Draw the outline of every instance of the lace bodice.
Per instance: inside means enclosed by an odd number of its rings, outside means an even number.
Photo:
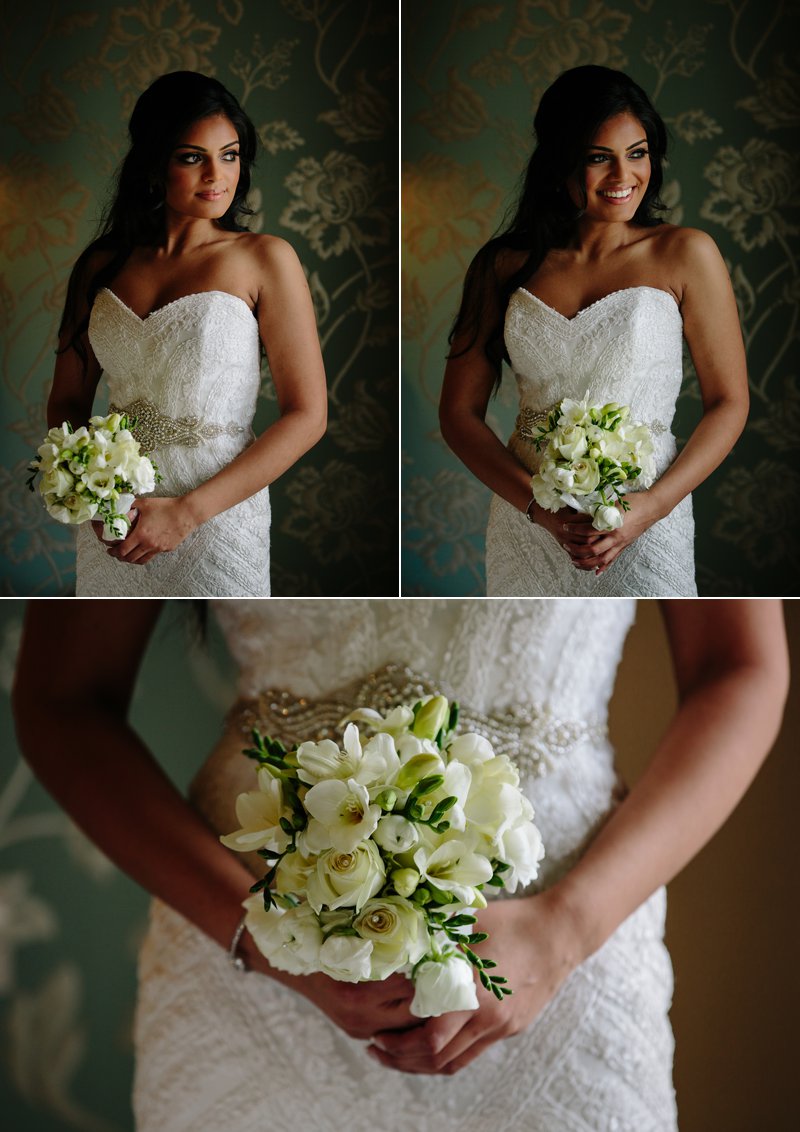
[[[141,319],[106,287],[95,298],[89,325],[90,342],[107,380],[110,404],[136,418],[134,433],[158,466],[163,479],[155,495],[178,496],[206,481],[232,461],[254,439],[251,426],[260,384],[258,323],[243,299],[223,291],[206,291],[181,297]],[[144,567],[133,567],[109,558],[89,529],[80,529],[78,539],[78,593],[82,595],[151,595],[180,596],[267,595],[269,591],[269,497],[267,488],[201,526],[176,551],[158,557]]]
[[[285,688],[301,696],[321,697],[388,663],[400,663],[431,679],[445,692],[484,712],[522,706],[547,707],[560,715],[604,719],[625,637],[634,615],[634,603],[625,599],[601,603],[568,600],[483,602],[439,599],[389,599],[381,601],[351,600],[321,604],[312,600],[294,600],[290,605],[242,601],[212,603],[232,654],[240,667],[239,690],[247,698],[266,688]]]
[[[630,406],[632,419],[648,424],[652,433],[657,477],[662,475],[677,455],[671,426],[682,379],[682,318],[673,295],[655,287],[637,286],[610,293],[568,320],[524,288],[518,288],[510,298],[505,321],[505,341],[519,391],[520,415],[508,447],[528,471],[536,470],[540,458],[526,430],[525,420],[551,409],[565,397],[601,405],[611,400]],[[599,576],[574,569],[566,553],[547,532],[531,526],[519,511],[495,496],[487,536],[487,587],[491,595],[594,596],[693,596],[695,592],[693,550],[694,530],[690,496],[627,548],[607,572]]]

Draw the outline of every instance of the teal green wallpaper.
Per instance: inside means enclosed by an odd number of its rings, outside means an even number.
[[[24,489],[26,464],[45,432],[44,407],[51,376],[57,327],[71,264],[94,233],[110,178],[124,153],[128,115],[138,94],[158,75],[176,69],[200,70],[222,80],[240,100],[256,125],[263,146],[253,178],[251,227],[283,236],[294,245],[309,278],[328,375],[330,402],[329,434],[273,487],[273,594],[397,594],[397,576],[397,84],[398,25],[395,6],[358,0],[146,0],[135,6],[88,0],[34,0],[21,4],[3,3],[0,54],[0,297],[2,448],[0,484],[0,594],[68,594],[74,586],[73,534],[48,518],[37,499]],[[273,390],[266,371],[256,421],[257,432],[277,415]]]
[[[403,9],[403,274],[402,278],[403,404],[403,586],[407,594],[466,595],[484,592],[483,539],[490,495],[442,443],[436,413],[449,328],[456,311],[465,270],[476,249],[494,232],[511,201],[532,145],[532,117],[542,91],[563,69],[590,62],[626,70],[650,93],[673,137],[664,191],[672,222],[705,229],[717,240],[731,272],[747,347],[752,403],[747,431],[723,466],[695,493],[697,576],[701,595],[797,594],[797,524],[793,521],[800,485],[796,459],[800,403],[797,344],[800,267],[798,246],[800,83],[797,5],[769,0],[674,0],[669,5],[648,0],[522,0],[505,4],[407,0]],[[699,388],[687,354],[684,385],[674,427],[680,443],[688,437],[700,414]],[[505,439],[513,427],[512,381],[507,380],[490,409],[490,425]]]
[[[129,1132],[133,1128],[129,1102],[132,1068],[131,1030],[135,989],[135,959],[146,922],[147,897],[84,837],[45,792],[18,755],[9,710],[9,695],[26,603],[8,599],[0,604],[0,969],[0,1107],[3,1128],[11,1132]],[[212,620],[209,624],[208,648],[201,647],[195,602],[174,602],[164,614],[146,658],[132,708],[132,722],[176,783],[185,788],[221,727],[224,711],[235,698],[232,671]],[[69,736],[54,735],[45,740],[69,745]]]

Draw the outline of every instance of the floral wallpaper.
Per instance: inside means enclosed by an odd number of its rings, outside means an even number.
[[[138,949],[146,927],[148,897],[92,845],[41,787],[17,751],[9,699],[26,603],[8,598],[0,603],[0,1033],[0,1107],[3,1128],[11,1132],[133,1132],[130,1096],[132,1073],[132,1026]],[[180,788],[185,789],[199,765],[197,752],[208,750],[210,736],[220,732],[225,711],[236,697],[232,670],[214,621],[209,617],[206,643],[201,646],[195,602],[173,602],[163,615],[146,656],[132,704],[131,722]]]
[[[3,436],[0,476],[0,593],[11,595],[67,594],[74,588],[73,532],[54,523],[24,486],[26,465],[42,437],[57,329],[71,263],[94,234],[111,176],[125,152],[127,119],[138,94],[161,73],[186,68],[216,76],[236,94],[257,127],[262,147],[253,178],[251,227],[283,236],[295,247],[309,279],[329,381],[330,419],[328,435],[273,487],[272,586],[274,594],[397,594],[397,270],[397,16],[394,6],[359,0],[150,0],[134,5],[88,0],[32,0],[24,5],[4,5],[0,70],[2,159],[0,163],[0,390]],[[255,426],[259,432],[278,414],[266,366]]]
[[[664,188],[672,222],[705,229],[717,241],[731,273],[747,349],[752,405],[746,432],[722,467],[695,493],[697,577],[701,595],[780,595],[797,593],[797,524],[792,520],[800,487],[797,452],[800,405],[797,352],[800,255],[798,248],[798,126],[800,122],[800,68],[797,54],[798,8],[788,3],[747,0],[674,0],[669,6],[649,0],[525,0],[504,4],[448,0],[436,5],[407,0],[403,8],[403,266],[402,283],[403,429],[403,588],[407,594],[467,595],[484,593],[484,537],[490,494],[443,444],[436,411],[450,327],[469,260],[498,227],[530,153],[532,114],[545,87],[566,68],[591,62],[626,70],[650,93],[673,137]],[[684,382],[674,428],[680,444],[687,439],[700,415],[699,388],[687,353]],[[491,403],[489,423],[505,440],[514,426],[513,382],[507,373],[499,396]]]

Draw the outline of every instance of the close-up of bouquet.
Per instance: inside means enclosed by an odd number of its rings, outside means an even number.
[[[630,407],[613,402],[591,407],[587,402],[565,399],[550,412],[545,426],[539,426],[539,435],[533,439],[537,450],[543,453],[539,469],[531,478],[532,496],[542,508],[554,512],[567,505],[580,512],[592,515],[592,526],[599,530],[613,530],[624,524],[623,512],[630,508],[623,495],[636,480],[645,488],[653,482],[655,471],[652,437],[647,425],[630,420]]]
[[[413,979],[415,990],[411,1011],[419,1018],[478,1008],[474,970],[482,986],[500,999],[511,991],[491,960],[473,951],[487,936],[475,929],[475,912],[485,907],[484,885],[513,892],[535,880],[544,851],[530,803],[519,788],[519,772],[506,755],[496,755],[489,741],[476,733],[456,734],[458,707],[437,694],[393,709],[386,716],[366,707],[347,715],[341,745],[330,739],[302,742],[292,749],[253,730],[254,746],[243,753],[257,761],[255,789],[237,796],[235,812],[241,828],[220,838],[228,848],[241,852],[257,851],[268,868],[245,902],[245,923],[260,951],[274,967],[295,974],[322,972],[339,981],[381,980],[398,971]],[[365,743],[356,724],[365,725],[373,734]]]
[[[34,491],[36,476],[40,475],[38,489],[48,513],[59,522],[74,525],[90,520],[102,521],[104,525],[103,537],[110,542],[126,537],[131,524],[128,515],[137,496],[152,492],[161,478],[156,467],[148,457],[140,453],[140,446],[130,430],[136,423],[123,414],[113,412],[109,415],[91,417],[89,425],[74,429],[67,420],[61,426],[50,429],[30,467],[29,488]]]

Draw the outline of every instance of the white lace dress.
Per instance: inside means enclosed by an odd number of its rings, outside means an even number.
[[[676,456],[676,443],[670,429],[682,380],[682,321],[678,305],[668,292],[645,285],[613,292],[568,320],[522,287],[511,296],[505,320],[505,342],[518,385],[520,412],[508,448],[529,471],[536,471],[538,457],[530,436],[536,434],[535,419],[566,397],[601,405],[612,400],[630,406],[633,418],[650,425],[654,441],[657,475],[661,476]],[[493,497],[487,533],[487,593],[496,596],[695,596],[692,497],[686,497],[670,514],[647,530],[600,576],[574,568],[567,553],[550,534],[504,500]]]
[[[136,1025],[137,1066],[134,1101],[138,1132],[264,1132],[269,1128],[321,1132],[666,1132],[677,1130],[671,1072],[673,1041],[667,1016],[672,988],[671,964],[662,941],[666,896],[658,891],[571,977],[529,1030],[493,1046],[454,1078],[407,1075],[382,1068],[304,998],[257,974],[234,972],[225,951],[161,903],[155,901],[140,963],[140,994]],[[569,868],[614,806],[619,786],[605,729],[607,704],[626,633],[634,615],[634,602],[416,600],[220,602],[215,610],[240,671],[240,702],[229,717],[227,732],[197,777],[192,790],[193,802],[217,831],[235,829],[234,797],[252,784],[252,763],[239,753],[254,719],[286,739],[308,736],[358,702],[389,704],[427,680],[461,702],[466,718],[517,760],[547,848],[541,883],[547,885]]]
[[[244,300],[226,292],[210,291],[187,295],[140,318],[106,287],[96,295],[88,328],[92,347],[107,378],[111,405],[138,418],[134,434],[164,476],[154,494],[168,496],[180,495],[212,477],[234,459],[254,439],[251,427],[260,383],[258,323]],[[87,523],[78,529],[77,596],[269,596],[269,493],[266,489],[204,523],[172,552],[161,554],[144,566],[127,564],[110,557]]]

